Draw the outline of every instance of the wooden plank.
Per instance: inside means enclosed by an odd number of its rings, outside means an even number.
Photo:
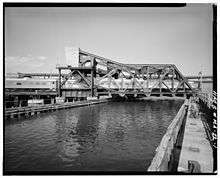
[[[184,116],[186,111],[186,107],[188,104],[188,100],[185,100],[184,104],[181,107],[174,119],[169,126],[159,145],[156,150],[156,153],[152,161],[150,167],[149,165],[148,171],[168,171],[168,163],[169,163],[172,151],[176,142],[177,137],[178,133],[183,121]]]

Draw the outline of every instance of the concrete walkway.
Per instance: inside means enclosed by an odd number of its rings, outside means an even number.
[[[204,126],[203,125],[200,115],[198,115],[198,105],[195,103],[191,101],[189,105],[189,108],[186,120],[185,130],[184,134],[182,147],[180,155],[179,163],[178,168],[178,172],[203,173],[212,173],[213,171],[213,152],[210,144],[207,138]]]

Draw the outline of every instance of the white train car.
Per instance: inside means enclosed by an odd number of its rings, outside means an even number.
[[[26,78],[6,78],[5,81],[5,89],[16,89],[43,90],[49,90],[56,91],[57,86],[58,82],[57,79],[46,79]],[[126,89],[133,89],[134,84],[132,80],[123,78],[123,80],[121,79],[116,79],[111,81],[110,86],[109,85],[109,80],[105,78],[100,81],[97,79],[95,79],[95,84],[104,88],[119,89],[121,88]],[[159,88],[158,84],[158,80],[156,80],[150,79],[148,85],[146,80],[141,79],[137,79],[139,84],[135,84],[134,88],[141,89],[143,86],[143,88],[147,88],[147,84],[149,88]],[[62,86],[62,88],[69,89],[79,89],[88,87],[86,84],[70,79]],[[172,84],[170,80],[164,80],[164,82],[170,89]],[[174,88],[176,88],[177,87],[179,82],[176,79],[174,82]],[[161,87],[166,89],[166,85],[161,85],[163,86]]]
[[[56,79],[43,79],[25,78],[6,78],[5,81],[5,89],[30,89],[47,90],[56,90],[57,83]]]

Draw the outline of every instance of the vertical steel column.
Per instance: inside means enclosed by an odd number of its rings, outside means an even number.
[[[109,63],[110,62],[106,62],[107,72],[108,74],[110,72]]]
[[[161,74],[159,74],[159,88],[160,96],[162,96],[162,90],[161,86],[162,86],[161,78]]]
[[[94,94],[94,58],[92,58],[91,61],[91,68],[92,66],[91,75],[91,95],[93,98]]]
[[[59,72],[58,85],[58,96],[61,97],[61,70],[62,69],[58,68]]]
[[[185,82],[183,82],[184,95],[185,98],[186,96],[186,91]]]
[[[132,89],[135,90],[135,87],[134,89],[135,85],[135,82],[134,77],[136,76],[133,76],[131,80],[132,80]]]
[[[109,76],[108,79],[108,88],[110,91],[111,83],[111,76]]]
[[[175,73],[173,68],[172,71],[172,84],[171,82],[172,87],[172,91],[174,91],[174,77]]]
[[[174,93],[174,78],[175,72],[173,67],[172,70],[172,77],[171,82],[172,92],[172,96],[176,95]]]
[[[120,76],[121,80],[121,87],[120,85],[121,89],[122,90],[123,90],[124,82],[122,73]]]
[[[149,67],[147,65],[147,91],[149,91]]]

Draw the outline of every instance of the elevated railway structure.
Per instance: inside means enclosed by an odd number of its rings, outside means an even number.
[[[20,72],[16,74],[16,78],[22,78],[26,77],[33,78],[58,78],[59,74],[57,73],[22,73]],[[191,80],[195,82],[199,82],[200,77],[197,75],[192,75],[188,76],[184,76],[186,79]],[[213,76],[209,75],[211,76],[208,75],[204,76],[204,75],[202,76],[203,82],[212,83],[213,81]],[[130,65],[134,65],[132,64],[127,64]],[[66,74],[61,74],[64,75]]]
[[[199,82],[212,81],[212,76],[187,76],[183,76],[182,74],[174,64],[126,64],[120,63],[115,60],[113,60],[89,53],[80,49],[76,49],[74,54],[77,58],[71,58],[71,60],[77,60],[79,65],[75,66],[70,64],[63,66],[57,66],[58,73],[18,73],[16,78],[6,78],[5,94],[7,102],[12,102],[16,101],[18,106],[21,100],[26,100],[35,98],[39,98],[43,99],[49,103],[57,97],[62,97],[69,101],[78,100],[83,100],[89,97],[96,97],[98,98],[102,96],[118,97],[133,98],[137,97],[160,96],[183,96],[187,97],[197,93],[197,87],[192,86],[192,82],[198,82],[197,86],[198,86]]]
[[[126,97],[139,97],[156,95],[160,96],[164,95],[177,96],[184,96],[191,95],[195,92],[193,88],[189,83],[187,78],[185,78],[174,64],[124,64],[105,58],[86,52],[82,50],[79,50],[78,58],[79,62],[77,67],[69,66],[61,66],[57,67],[59,72],[58,77],[58,95],[68,97],[74,97],[76,94],[74,90],[65,87],[65,83],[69,80],[76,78],[85,85],[81,89],[85,91],[85,96],[97,97],[103,95],[117,96]],[[65,70],[69,71],[68,75],[63,76],[62,71]]]

